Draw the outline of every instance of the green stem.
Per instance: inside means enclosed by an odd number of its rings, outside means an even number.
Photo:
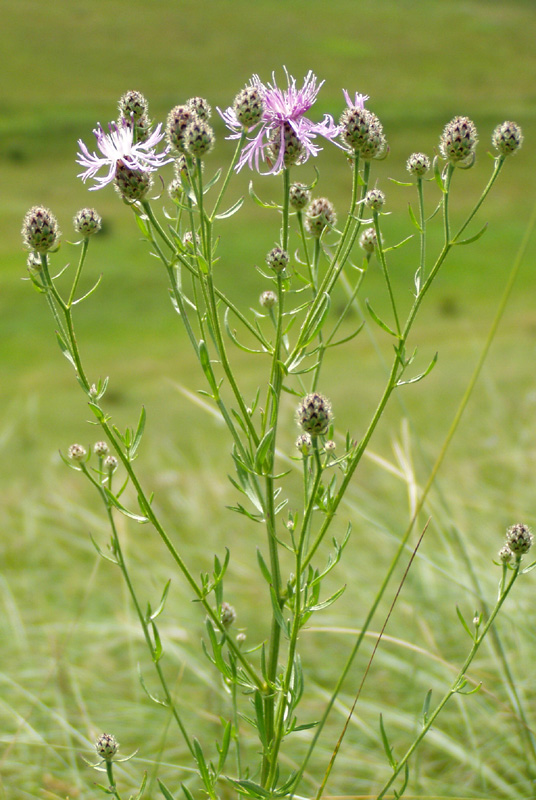
[[[67,305],[71,306],[73,302],[76,290],[81,273],[82,269],[88,249],[89,239],[88,237],[84,237],[82,244],[82,248],[78,266],[73,282]]]
[[[396,329],[399,339],[401,328],[395,302],[384,252],[382,242],[379,224],[379,215],[377,211],[373,211],[373,218],[377,241],[377,250],[383,274],[386,282],[395,321]]]

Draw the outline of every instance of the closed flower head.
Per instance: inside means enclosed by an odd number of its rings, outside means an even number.
[[[359,153],[361,157],[368,160],[380,156],[385,152],[387,145],[381,122],[375,114],[364,107],[364,102],[370,98],[366,95],[356,94],[353,102],[348,92],[343,90],[348,107],[343,112],[339,121],[340,137],[344,147],[352,153]]]
[[[506,535],[506,544],[515,556],[519,557],[529,551],[533,542],[533,537],[529,527],[519,522],[508,529]]]
[[[334,227],[337,220],[335,209],[332,203],[326,198],[317,198],[312,201],[307,210],[305,218],[305,227],[310,234],[315,237],[319,237],[326,227]]]
[[[76,231],[86,238],[100,231],[102,224],[102,219],[95,209],[89,208],[84,208],[77,212],[73,220],[73,224]]]
[[[119,749],[119,745],[115,737],[111,734],[103,733],[98,738],[95,744],[95,748],[98,755],[106,761],[111,761]]]
[[[428,156],[422,153],[414,153],[407,159],[406,166],[408,172],[418,178],[422,178],[430,168],[430,160]]]
[[[189,125],[197,119],[197,115],[188,104],[176,105],[168,114],[166,126],[166,137],[169,147],[173,150],[179,153],[186,153],[186,131]]]
[[[120,117],[133,120],[136,122],[143,116],[148,114],[148,102],[144,96],[144,95],[137,91],[127,91],[120,99],[119,104],[119,111]]]
[[[468,117],[462,116],[457,116],[446,125],[440,139],[439,149],[442,157],[452,164],[463,163],[468,163],[474,158],[476,145],[478,141],[476,126]]]
[[[41,206],[34,206],[25,215],[21,231],[24,245],[31,251],[39,253],[45,253],[53,248],[59,240],[61,233],[56,218],[49,209]]]
[[[496,127],[493,133],[492,138],[493,146],[498,150],[501,155],[506,156],[515,153],[521,146],[524,138],[520,127],[517,123],[510,121],[505,121]]]
[[[326,433],[332,421],[333,417],[330,401],[316,391],[305,396],[299,405],[297,411],[297,416],[298,422],[304,432],[312,436],[316,436]]]

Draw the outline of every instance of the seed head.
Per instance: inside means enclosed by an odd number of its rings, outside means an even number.
[[[315,198],[310,204],[307,210],[305,218],[305,227],[312,236],[319,238],[326,227],[334,227],[337,220],[335,209],[332,203],[326,198]]]
[[[305,456],[309,454],[311,450],[312,446],[312,442],[311,437],[308,433],[302,433],[297,439],[295,444],[297,449]]]
[[[276,293],[270,290],[267,290],[262,293],[259,299],[260,305],[264,308],[269,309],[273,308],[277,301],[277,297]]]
[[[520,126],[511,121],[505,121],[496,127],[492,135],[493,146],[499,151],[501,155],[506,156],[515,153],[521,146],[524,138]]]
[[[304,431],[311,436],[315,436],[326,433],[333,418],[330,401],[318,392],[314,392],[305,396],[299,405],[297,410],[298,422]]]
[[[179,153],[186,153],[186,144],[185,133],[190,123],[197,119],[195,112],[187,105],[177,105],[168,114],[166,126],[166,136],[169,146]]]
[[[100,231],[102,226],[102,219],[95,209],[89,208],[84,208],[78,211],[73,220],[73,224],[76,231],[86,238]]]
[[[129,203],[141,200],[145,197],[152,185],[152,178],[149,172],[131,169],[122,162],[118,161],[115,172],[114,185],[122,199]]]
[[[368,255],[373,253],[377,244],[377,237],[375,228],[369,227],[364,230],[360,236],[359,241],[359,245],[364,251]]]
[[[264,102],[261,93],[257,87],[249,86],[240,91],[236,96],[233,105],[233,109],[239,124],[246,129],[255,126],[261,121],[264,111]]]
[[[206,121],[210,119],[212,111],[211,107],[206,99],[201,97],[192,97],[187,102],[188,108],[200,119]]]
[[[213,148],[215,139],[212,127],[204,120],[197,117],[186,127],[184,135],[184,146],[187,152],[195,158],[202,158],[210,152]]]
[[[71,460],[76,462],[80,462],[84,460],[86,456],[86,449],[80,444],[75,443],[70,445],[68,449],[68,455]]]
[[[143,115],[148,116],[148,102],[144,96],[144,95],[136,91],[127,91],[121,98],[119,102],[119,112],[120,116],[128,121],[133,120],[137,123]]]
[[[406,166],[408,172],[418,178],[422,178],[430,168],[430,160],[427,155],[420,153],[414,153],[407,159]]]
[[[506,535],[506,544],[515,556],[521,556],[529,551],[533,542],[533,536],[528,526],[519,522],[508,529]]]
[[[95,743],[95,749],[100,757],[107,761],[111,761],[114,755],[118,752],[119,744],[113,735],[104,733],[100,735]]]
[[[221,608],[221,622],[224,627],[229,627],[235,622],[236,618],[236,612],[233,606],[226,602],[223,602]]]
[[[472,121],[468,117],[462,116],[457,116],[446,125],[440,139],[439,149],[443,158],[453,164],[468,161],[474,154],[478,138],[476,127]]]
[[[296,210],[301,210],[309,204],[310,200],[310,190],[304,185],[300,183],[295,183],[290,186],[289,195],[289,200],[290,206]]]
[[[30,250],[40,253],[45,253],[54,247],[61,235],[56,218],[49,209],[39,206],[34,206],[25,215],[21,231],[24,245]]]
[[[108,454],[109,450],[108,444],[103,441],[99,441],[94,444],[93,451],[99,458],[103,458]]]
[[[276,246],[266,255],[266,264],[277,273],[282,272],[287,266],[289,262],[289,255],[283,248]]]
[[[377,189],[373,189],[368,192],[365,197],[365,205],[373,211],[377,212],[382,210],[385,203],[385,194],[381,190]]]

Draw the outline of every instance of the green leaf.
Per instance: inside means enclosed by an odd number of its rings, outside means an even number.
[[[258,547],[257,549],[257,558],[261,572],[264,578],[270,586],[272,582],[272,577],[269,569]]]
[[[264,717],[264,704],[262,696],[260,692],[257,689],[254,694],[254,703],[256,719],[256,725],[260,741],[265,749],[268,747]]]
[[[133,206],[135,213],[135,217],[136,223],[142,234],[145,238],[150,239],[150,232],[149,228],[147,224],[147,217],[145,214],[141,214],[135,210],[135,206]]]
[[[436,352],[432,360],[426,370],[418,375],[410,379],[402,381],[402,380],[398,381],[396,385],[399,386],[407,385],[416,383],[420,381],[428,375],[436,364],[438,357],[438,353]]]
[[[219,391],[210,361],[209,353],[204,340],[200,340],[198,350],[200,362],[201,366],[213,393],[213,397],[216,401],[219,396]]]
[[[308,608],[308,611],[313,612],[325,609],[331,605],[345,592],[346,586],[343,586],[326,600]]]
[[[481,238],[486,231],[488,227],[488,223],[486,223],[480,230],[477,234],[472,237],[463,240],[459,240],[455,239],[453,240],[452,244],[459,245],[464,245],[472,243],[476,241]]]
[[[147,772],[144,772],[142,780],[138,792],[133,799],[134,800],[141,800],[141,798],[144,792],[146,786],[147,780]]]
[[[474,632],[470,629],[461,611],[457,605],[456,604],[456,609],[457,615],[463,627],[466,631],[472,640],[474,641],[475,635],[474,637]]]
[[[56,337],[61,350],[63,354],[71,364],[75,370],[77,369],[75,361],[69,348],[62,335],[59,331],[56,331]]]
[[[270,593],[274,618],[277,623],[281,629],[286,638],[290,638],[289,631],[289,627],[283,616],[275,591],[272,585],[270,587]]]
[[[244,780],[237,780],[229,778],[230,781],[235,787],[240,794],[253,798],[255,800],[268,800],[272,795],[271,793],[258,784],[251,780],[246,779]]]
[[[129,455],[134,456],[138,448],[142,438],[145,426],[146,418],[146,413],[145,408],[143,405],[142,407],[139,420],[132,444],[129,449]]]
[[[139,515],[131,512],[122,505],[114,494],[106,486],[102,486],[107,498],[114,507],[118,509],[121,513],[130,518],[140,523],[146,523],[150,520],[145,516]]]
[[[242,196],[235,204],[225,211],[217,214],[215,219],[223,219],[228,218],[232,216],[242,207],[244,200]]]
[[[226,722],[223,733],[221,749],[218,745],[216,745],[219,753],[218,769],[217,770],[219,776],[224,767],[231,741],[232,727],[231,721],[230,720]]]
[[[163,708],[168,708],[168,705],[166,701],[160,699],[156,696],[149,692],[142,675],[140,666],[138,664],[138,675],[141,687],[149,699],[153,701],[155,704],[165,707]]]
[[[424,701],[423,706],[422,712],[423,726],[426,725],[431,701],[432,693],[432,688],[426,694]]]
[[[264,467],[267,460],[267,457],[271,447],[274,436],[274,428],[270,428],[260,441],[256,451],[254,460],[255,464],[255,470],[261,474],[264,474]],[[271,470],[271,459],[267,466]]]
[[[160,602],[157,608],[149,617],[149,621],[153,621],[161,614],[164,609],[171,582],[170,578],[165,585]]]
[[[412,209],[411,204],[409,204],[408,209],[411,220],[414,225],[420,233],[424,232]]]
[[[153,661],[156,665],[162,657],[163,653],[163,648],[159,633],[156,625],[152,620],[151,622],[155,643],[152,655]]]
[[[322,327],[329,311],[331,302],[330,297],[327,293],[324,293],[314,314],[306,330],[302,332],[300,339],[300,345],[305,348],[316,336]]]
[[[254,190],[252,181],[250,181],[249,186],[249,194],[256,204],[265,209],[269,209],[280,208],[275,202],[266,203],[260,199]]]
[[[185,784],[181,784],[181,787],[185,795],[187,800],[194,800],[194,799],[193,795],[189,789]]]
[[[380,318],[372,308],[367,298],[365,302],[368,310],[373,319],[379,326],[381,328],[388,333],[394,337],[398,339],[398,335],[384,322]]]
[[[383,716],[384,715],[380,714],[380,728],[382,740],[385,752],[389,763],[393,770],[396,770],[397,766],[397,763],[392,754],[392,748],[389,742],[385,728],[383,722]]]
[[[210,776],[207,764],[200,744],[196,737],[193,741],[194,754],[199,771],[204,784],[209,796],[212,796],[213,782]]]
[[[175,800],[175,799],[171,793],[160,779],[157,779],[160,789],[165,800]]]

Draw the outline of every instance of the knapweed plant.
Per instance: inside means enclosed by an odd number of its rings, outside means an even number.
[[[380,118],[366,107],[368,96],[344,91],[346,105],[337,123],[329,114],[315,122],[314,104],[322,84],[309,72],[301,88],[288,74],[286,89],[254,77],[220,116],[236,146],[227,167],[210,175],[204,158],[216,147],[209,102],[197,96],[170,110],[165,127],[150,120],[146,98],[132,90],[120,99],[118,120],[94,130],[98,152],[79,141],[80,177],[92,192],[111,184],[133,217],[133,235],[145,239],[162,266],[172,303],[198,362],[203,402],[212,404],[226,427],[232,466],[225,515],[241,514],[247,525],[264,531],[264,546],[258,549],[258,614],[266,617],[267,640],[253,640],[237,630],[235,609],[223,589],[232,552],[222,547],[198,579],[185,558],[177,531],[162,522],[158,499],[140,479],[136,461],[145,427],[145,411],[134,426],[123,431],[114,425],[107,407],[108,378],[87,373],[75,332],[76,306],[93,300],[93,291],[79,297],[79,280],[102,219],[94,208],[83,208],[73,218],[81,257],[65,292],[58,223],[49,209],[35,205],[26,215],[22,230],[31,281],[48,302],[60,347],[71,366],[100,432],[93,447],[71,444],[63,459],[93,485],[110,526],[109,548],[96,544],[100,554],[122,573],[160,684],[160,703],[168,709],[190,755],[190,778],[158,783],[163,798],[245,796],[254,800],[323,794],[347,726],[326,759],[316,747],[382,599],[397,596],[391,580],[398,565],[409,570],[417,544],[410,542],[421,503],[393,550],[387,573],[376,575],[377,593],[368,607],[355,608],[356,639],[338,668],[338,677],[313,719],[301,712],[309,681],[300,656],[301,633],[319,613],[338,601],[344,589],[325,591],[327,575],[334,576],[356,527],[341,504],[390,400],[403,387],[421,383],[436,363],[422,363],[410,339],[420,308],[453,248],[478,241],[484,230],[474,220],[508,159],[522,145],[522,132],[515,122],[502,122],[493,132],[492,174],[461,225],[451,222],[451,188],[474,165],[478,136],[470,118],[459,115],[445,125],[434,157],[415,152],[407,157],[408,193],[412,193],[409,237],[421,242],[402,304],[394,289],[388,266],[393,247],[382,229],[389,197],[376,184],[373,165],[390,151]],[[156,600],[139,597],[117,530],[118,514],[143,525],[164,542],[171,563],[197,604],[204,654],[226,688],[228,700],[217,742],[193,735],[187,714],[181,710],[164,669],[167,642],[159,631],[159,617],[166,614],[169,582]],[[527,525],[514,523],[496,559],[498,598],[470,621],[458,614],[469,644],[458,674],[439,700],[420,698],[421,716],[411,745],[401,753],[380,716],[377,729],[378,747],[385,750],[385,772],[369,783],[368,797],[402,796],[411,779],[412,756],[451,697],[473,691],[466,672],[518,577],[531,567],[523,563],[533,541]],[[266,210],[267,224],[274,224],[272,249],[257,256],[265,286],[256,309],[240,307],[218,279],[225,267],[217,251],[228,217],[241,212],[244,198],[229,207],[224,200],[235,174],[243,169],[281,177],[280,195],[269,201],[260,198],[262,177],[251,184],[249,200]],[[332,405],[322,379],[332,350],[345,344],[346,352],[366,324],[392,345],[391,365],[371,418],[347,425]],[[350,165],[345,214],[328,199],[329,181],[302,179],[302,166],[330,146]],[[113,771],[118,746],[112,731],[97,740],[98,765],[108,776],[102,790],[118,799],[126,795]],[[380,313],[367,303],[367,322],[357,321],[356,308],[372,267],[382,271],[387,311]],[[248,358],[264,364],[264,379],[252,395],[242,387]],[[375,566],[364,556],[352,569],[356,581]],[[436,253],[426,239],[430,225],[441,231],[442,242]],[[295,450],[289,454],[279,443],[295,428]],[[154,174],[168,174],[175,171],[165,194]],[[527,745],[535,753],[532,735],[521,718]],[[140,776],[139,798],[146,796],[145,780]],[[297,474],[303,489],[295,491]]]

